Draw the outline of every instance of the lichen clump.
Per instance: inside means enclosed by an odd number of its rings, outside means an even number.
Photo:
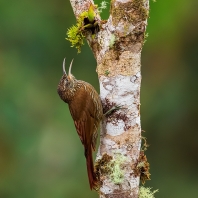
[[[122,183],[124,178],[124,171],[122,167],[122,166],[126,160],[126,157],[118,153],[118,154],[115,155],[115,157],[112,161],[111,172],[110,177],[113,182],[113,183],[118,184]]]
[[[151,188],[148,187],[148,188],[141,186],[139,190],[139,194],[138,198],[155,198],[154,195],[157,191],[158,193],[158,190],[151,191]]]
[[[114,157],[110,156],[106,154],[103,155],[102,158],[96,161],[95,170],[96,168],[96,174],[102,183],[103,179],[103,175],[104,176],[108,175],[111,180],[114,184],[118,184],[122,183],[122,182],[124,178],[124,171],[122,167],[125,161],[126,161],[126,157],[120,154],[121,153],[116,153]]]

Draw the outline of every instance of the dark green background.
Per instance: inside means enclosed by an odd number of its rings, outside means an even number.
[[[97,197],[96,193],[89,190],[83,149],[74,127],[67,105],[60,100],[57,94],[57,85],[62,74],[62,58],[67,57],[66,63],[68,67],[70,60],[75,57],[72,73],[79,79],[86,80],[95,86],[99,90],[97,75],[95,71],[96,65],[92,52],[87,45],[82,48],[82,53],[78,55],[76,49],[70,47],[70,43],[64,39],[67,28],[76,22],[70,4],[68,0],[62,1],[18,0],[20,1],[9,0],[11,1],[0,1],[0,198],[82,198]],[[159,0],[155,3],[151,2],[151,6],[148,30],[149,36],[143,50],[142,57],[141,117],[142,129],[146,131],[143,135],[147,137],[150,145],[147,155],[151,166],[151,179],[146,185],[160,190],[155,197],[164,198],[196,198],[198,194],[198,142],[198,103],[198,48],[198,11],[198,0],[185,1],[177,0]],[[103,14],[103,18],[108,18],[108,10]]]

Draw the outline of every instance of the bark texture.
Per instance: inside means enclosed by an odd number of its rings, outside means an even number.
[[[140,108],[141,65],[141,52],[144,41],[146,27],[149,9],[149,0],[111,0],[110,5],[110,14],[109,18],[106,22],[102,22],[96,8],[96,20],[99,24],[100,28],[94,39],[89,33],[86,38],[92,50],[97,62],[97,72],[99,77],[100,87],[100,94],[104,109],[107,110],[113,106],[118,105],[122,105],[122,109],[114,112],[103,120],[100,135],[100,144],[97,155],[97,170],[100,177],[101,185],[99,192],[101,198],[138,198],[139,182],[140,180],[139,175],[135,175],[134,171],[140,153],[141,139]],[[94,4],[92,0],[70,0],[72,6],[76,17],[81,13],[88,10],[91,3]]]

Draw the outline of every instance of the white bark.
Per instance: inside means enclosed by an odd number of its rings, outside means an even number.
[[[136,198],[138,197],[139,184],[140,177],[134,175],[134,168],[139,157],[141,141],[140,107],[141,65],[141,51],[144,40],[144,33],[146,28],[149,6],[149,0],[111,0],[111,10],[109,19],[105,24],[101,24],[101,27],[94,40],[90,34],[87,39],[97,61],[97,69],[100,85],[100,94],[103,105],[110,108],[113,104],[122,105],[123,108],[115,112],[111,115],[103,120],[100,135],[100,146],[97,155],[97,159],[101,159],[105,153],[113,157],[115,167],[117,160],[120,170],[124,175],[120,177],[120,182],[115,182],[111,175],[105,174],[101,174],[101,179],[100,198],[120,197],[125,198],[131,197]],[[72,6],[76,17],[83,11],[87,11],[92,0],[70,0]],[[100,17],[99,15],[95,16],[100,24]],[[119,161],[120,156],[124,156],[121,161],[121,164]]]

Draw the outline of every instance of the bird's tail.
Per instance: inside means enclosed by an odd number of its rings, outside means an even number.
[[[89,149],[85,149],[85,154],[86,160],[87,170],[89,182],[90,187],[91,191],[92,189],[96,189],[98,185],[98,180],[94,171],[94,167],[92,153],[92,148],[87,148]]]

